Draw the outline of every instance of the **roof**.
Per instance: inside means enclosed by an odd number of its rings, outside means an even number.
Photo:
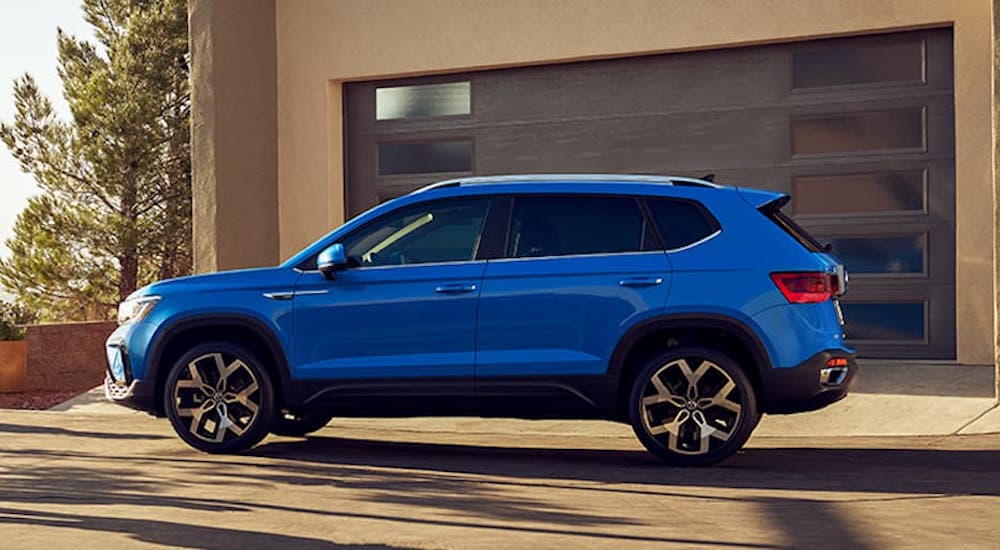
[[[625,183],[648,183],[678,186],[689,186],[715,188],[722,187],[708,180],[676,176],[623,174],[535,174],[513,175],[478,176],[451,179],[431,184],[418,190],[417,192],[450,187],[499,183],[535,183],[580,182]]]

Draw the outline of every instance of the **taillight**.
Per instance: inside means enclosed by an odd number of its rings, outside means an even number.
[[[833,296],[836,290],[833,278],[830,274],[819,272],[780,272],[771,274],[771,278],[785,297],[791,303],[817,303],[826,301]]]

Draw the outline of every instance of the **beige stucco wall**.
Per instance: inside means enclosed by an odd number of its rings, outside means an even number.
[[[278,224],[280,228],[280,255],[282,259],[343,221],[344,196],[341,114],[341,83],[346,81],[584,59],[690,50],[937,26],[954,26],[957,207],[957,256],[958,360],[967,363],[993,363],[993,303],[984,297],[993,296],[993,221],[991,99],[992,69],[991,0],[951,0],[943,3],[920,0],[713,0],[693,2],[682,0],[277,0]]]
[[[192,57],[192,138],[194,243],[195,271],[202,272],[274,264],[279,254],[278,228],[275,9],[274,0],[190,0],[189,5]]]

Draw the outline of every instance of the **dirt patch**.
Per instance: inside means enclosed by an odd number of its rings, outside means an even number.
[[[48,409],[56,405],[74,397],[84,392],[72,390],[70,391],[33,391],[6,393],[0,393],[0,409],[20,409],[41,410]]]

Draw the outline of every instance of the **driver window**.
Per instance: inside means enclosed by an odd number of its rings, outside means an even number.
[[[488,198],[443,201],[406,208],[362,229],[342,241],[351,267],[368,267],[466,261],[474,260],[478,248],[482,226],[490,203]]]

